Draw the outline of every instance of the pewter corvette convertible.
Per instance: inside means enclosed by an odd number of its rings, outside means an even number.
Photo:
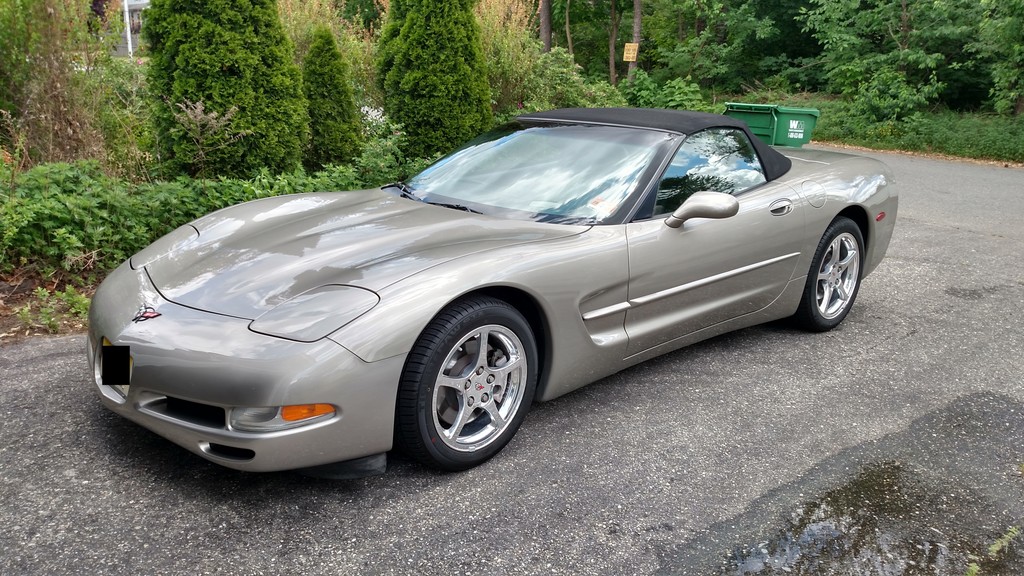
[[[752,136],[745,124],[723,116],[662,110],[572,109],[532,114],[479,137],[409,180],[377,189],[271,197],[220,210],[179,228],[121,264],[97,290],[90,313],[89,356],[100,396],[106,407],[209,460],[237,470],[382,471],[387,452],[398,444],[419,461],[443,470],[460,470],[481,463],[502,449],[519,428],[533,402],[550,400],[639,362],[728,331],[786,317],[812,332],[836,328],[853,306],[861,280],[876,268],[887,250],[896,218],[897,197],[888,168],[872,159],[823,151],[771,148]]]

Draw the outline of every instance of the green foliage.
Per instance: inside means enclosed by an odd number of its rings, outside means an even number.
[[[408,5],[415,0],[390,0],[389,6],[377,45],[377,52],[375,60],[377,71],[375,79],[377,84],[377,88],[382,92],[386,91],[386,78],[394,67],[400,46],[399,38],[408,12]]]
[[[908,117],[911,113],[922,108],[936,97],[941,87],[932,75],[930,83],[911,86],[906,75],[892,68],[881,68],[873,73],[860,83],[853,101],[853,111],[861,117],[877,121],[891,121]]]
[[[697,84],[688,77],[684,79],[677,78],[669,80],[662,89],[662,107],[675,109],[705,111],[709,111],[713,108],[705,101]]]
[[[569,53],[564,49],[556,47],[541,56],[535,64],[528,88],[528,99],[524,106],[526,110],[531,111],[570,107],[610,107],[626,105],[626,100],[616,89],[606,82],[601,80],[588,82],[580,75],[580,68]]]
[[[44,164],[16,174],[10,165],[0,163],[0,181],[7,188],[0,197],[0,272],[29,265],[45,273],[60,271],[77,274],[92,270],[104,271],[114,268],[131,255],[169,231],[214,210],[254,199],[285,194],[321,191],[339,191],[366,188],[405,178],[427,167],[431,159],[410,158],[402,153],[405,135],[398,126],[382,121],[376,125],[364,152],[350,165],[330,165],[312,174],[299,171],[276,174],[265,168],[246,180],[224,178],[199,180],[183,177],[170,181],[133,183],[106,176],[96,161]]]
[[[39,23],[45,22],[45,7],[41,3],[28,0],[10,0],[0,3],[0,30],[4,31],[0,36],[0,110],[5,110],[17,118],[20,108],[25,100],[25,96],[32,73],[32,56],[39,50],[43,38],[33,31],[40,29]]]
[[[87,320],[90,303],[90,299],[76,290],[74,286],[68,285],[63,291],[57,290],[51,292],[45,288],[39,286],[33,291],[34,301],[27,304],[17,309],[15,314],[26,328],[41,328],[51,333],[56,333],[60,331],[62,320],[69,318],[74,320],[83,321]]]
[[[993,560],[998,559],[1006,550],[1015,538],[1020,535],[1021,531],[1019,527],[1011,526],[1006,532],[990,545],[987,551],[988,557]]]
[[[660,100],[660,88],[656,82],[649,76],[645,70],[638,68],[635,72],[633,79],[630,81],[620,85],[620,89],[629,104],[634,107],[645,108],[657,107]]]
[[[716,86],[729,90],[738,89],[745,79],[741,72],[752,42],[772,40],[777,36],[777,30],[771,18],[759,16],[755,10],[755,2],[751,0],[712,0],[705,2],[685,2],[677,0],[653,0],[652,7],[657,17],[645,19],[645,35],[651,38],[649,49],[658,65],[653,74],[655,80],[663,82],[673,78],[691,78],[704,87]]]
[[[831,91],[852,97],[858,104],[858,111],[871,121],[899,120],[931,103],[964,105],[968,99],[959,95],[981,91],[979,86],[987,75],[983,63],[965,50],[977,32],[976,23],[980,17],[979,4],[971,0],[955,0],[940,3],[908,2],[900,0],[866,0],[862,2],[836,2],[829,0],[812,0],[813,9],[801,9],[801,17],[806,27],[823,46],[822,59]]]
[[[277,11],[282,28],[292,44],[295,62],[301,66],[313,42],[315,33],[320,27],[327,27],[333,34],[340,35],[342,31],[342,22],[339,17],[338,6],[333,0],[275,0]]]
[[[632,81],[622,85],[621,89],[630,105],[637,107],[648,107],[715,112],[721,111],[716,107],[706,102],[698,86],[689,78],[683,79],[673,78],[660,87],[643,69],[637,69]]]
[[[151,151],[153,144],[153,133],[150,118],[150,97],[145,78],[145,66],[139,61],[121,58],[106,58],[99,62],[88,79],[99,96],[97,104],[97,122],[103,138],[104,148],[102,163],[108,172],[132,180],[145,180],[149,178],[153,160]]]
[[[149,76],[150,92],[156,96],[153,112],[159,157],[172,173],[198,174],[203,168],[215,175],[248,176],[265,167],[275,174],[293,170],[299,165],[303,143],[308,133],[308,119],[299,70],[292,62],[291,46],[283,32],[273,0],[212,0],[201,2],[185,0],[154,0],[148,9],[143,33],[150,46]],[[210,134],[205,153],[176,120],[179,104],[193,105],[202,103],[207,111],[227,115],[232,108],[238,110],[224,133]],[[196,158],[203,154],[201,165]]]
[[[327,165],[347,162],[359,153],[361,133],[358,114],[353,96],[348,63],[343,59],[331,31],[326,27],[321,27],[314,31],[311,44],[303,64],[303,86],[308,104],[311,131],[303,162],[307,169],[314,170]]]
[[[537,39],[533,27],[533,5],[516,0],[479,0],[476,5],[477,19],[481,26],[481,39],[491,93],[492,108],[498,118],[504,118],[517,114],[530,97],[529,89],[534,67],[542,52],[541,42]]]
[[[490,105],[490,94],[477,24],[471,8],[471,0],[404,0],[396,5],[387,26],[395,26],[398,21],[398,6],[408,6],[399,34],[381,47],[382,57],[380,74],[384,79],[385,109],[394,120],[404,125],[409,136],[408,155],[425,156],[448,152],[490,126],[493,120]]]
[[[407,148],[407,136],[401,125],[395,124],[382,116],[367,122],[368,141],[361,155],[355,159],[353,169],[361,186],[366,187],[379,186],[387,183],[406,180],[424,169],[436,160],[437,156],[421,158],[408,157],[404,152]]]
[[[56,161],[99,156],[102,152],[102,139],[95,126],[96,93],[86,79],[111,47],[114,28],[93,16],[90,0],[6,0],[0,3],[0,110],[10,113],[17,130],[0,132],[0,146],[7,147],[18,141],[32,161]]]
[[[1024,0],[982,0],[981,5],[985,10],[980,26],[980,39],[977,45],[978,50],[993,57],[991,94],[996,111],[1003,113],[1024,114]]]

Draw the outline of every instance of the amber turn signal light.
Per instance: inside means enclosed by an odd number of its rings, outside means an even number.
[[[297,421],[324,415],[335,413],[333,405],[317,403],[316,404],[291,405],[282,407],[280,413],[281,419],[287,421]]]

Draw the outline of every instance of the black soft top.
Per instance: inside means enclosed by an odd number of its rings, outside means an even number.
[[[552,122],[594,124],[659,130],[686,135],[710,128],[726,127],[739,129],[746,133],[761,160],[767,181],[775,180],[788,172],[792,164],[791,160],[752,134],[745,122],[727,116],[698,112],[661,109],[637,108],[570,108],[520,115],[519,120]]]

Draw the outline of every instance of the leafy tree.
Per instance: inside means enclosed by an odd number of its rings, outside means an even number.
[[[895,120],[903,118],[927,104],[942,101],[944,96],[959,106],[968,104],[962,94],[980,94],[986,81],[980,62],[965,50],[977,32],[977,23],[980,18],[979,4],[973,0],[951,0],[947,2],[928,2],[905,0],[860,0],[837,2],[830,0],[812,0],[814,7],[801,13],[806,29],[823,45],[822,60],[826,70],[829,89],[852,97],[861,115],[872,120]]]
[[[352,92],[349,65],[343,58],[329,28],[322,26],[314,31],[311,44],[303,64],[303,86],[308,104],[311,131],[309,142],[304,155],[304,164],[311,171],[326,165],[345,163],[358,154],[360,147],[360,135],[359,118]]]
[[[381,49],[382,53],[380,76],[384,78],[385,107],[393,119],[405,126],[409,136],[409,155],[426,156],[447,152],[492,124],[490,96],[484,59],[471,0],[404,0],[392,4],[394,11],[383,34],[389,38]],[[391,36],[404,6],[407,11],[397,36]]]
[[[771,19],[758,16],[751,0],[713,0],[695,3],[678,0],[655,0],[651,3],[653,14],[646,27],[651,38],[658,67],[651,73],[657,81],[689,77],[703,87],[717,87],[732,90],[739,88],[741,82],[751,80],[739,74],[741,63],[751,42],[775,37],[777,31]]]
[[[212,135],[204,165],[213,175],[248,176],[266,167],[273,173],[290,171],[299,165],[303,144],[308,131],[308,118],[299,69],[292,61],[292,48],[284,34],[273,0],[152,0],[143,33],[150,46],[149,79],[151,93],[158,95],[153,112],[160,158],[171,170],[196,174],[200,167],[195,161],[197,151],[195,143],[175,120],[176,106],[185,103],[202,103],[208,113],[224,115],[235,108],[230,124],[221,135]]]
[[[1002,113],[1011,112],[1015,115],[1024,114],[1024,0],[982,0],[981,4],[986,11],[980,25],[980,49],[994,58],[992,66],[993,85],[991,90],[996,110]]]

